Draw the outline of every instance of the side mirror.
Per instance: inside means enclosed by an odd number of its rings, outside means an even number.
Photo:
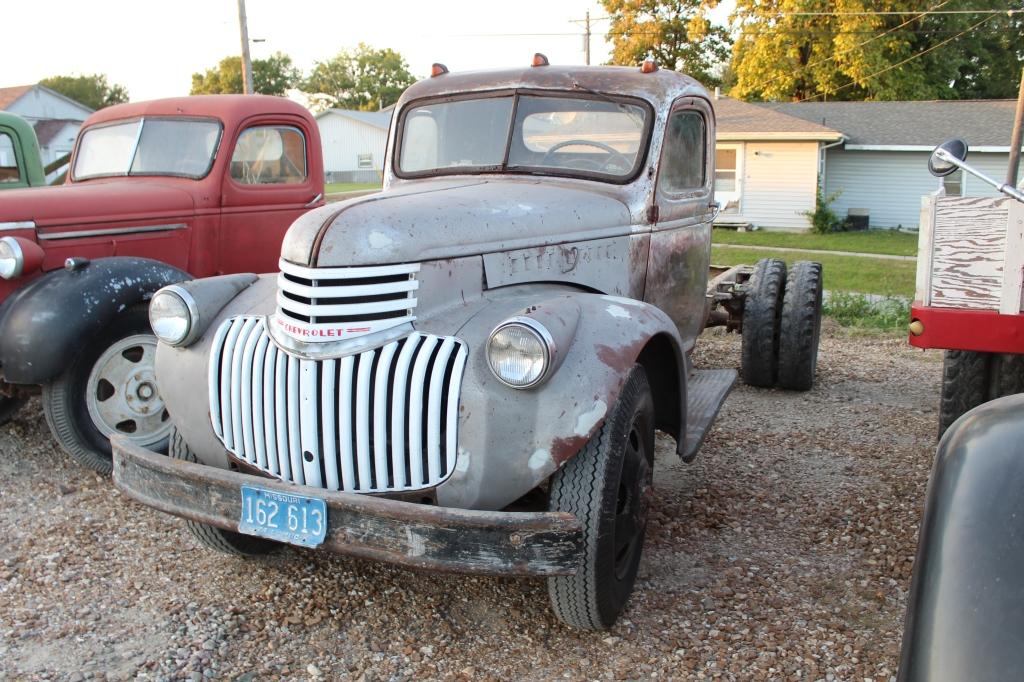
[[[935,177],[944,177],[954,172],[960,165],[954,161],[962,162],[967,158],[968,150],[967,143],[960,139],[952,139],[943,143],[934,149],[929,159],[928,166],[929,172]]]

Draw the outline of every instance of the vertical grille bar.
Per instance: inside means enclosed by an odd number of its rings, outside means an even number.
[[[451,337],[447,337],[441,344],[435,359],[429,382],[429,389],[427,407],[427,420],[428,480],[437,480],[442,476],[441,439],[441,431],[444,421],[441,413],[442,405],[442,388],[450,357],[455,345],[455,340]]]
[[[323,450],[322,455],[326,477],[326,488],[333,490],[338,490],[340,485],[339,480],[336,434],[337,403],[336,376],[336,360],[327,360],[322,362],[321,371],[321,385],[320,408],[322,423],[321,429]]]
[[[251,463],[257,463],[253,434],[254,422],[252,392],[255,349],[262,335],[263,323],[261,321],[252,327],[243,347],[241,366],[240,395],[241,429],[241,455]]]
[[[251,332],[257,323],[257,319],[253,318],[245,322],[239,334],[233,351],[230,371],[231,376],[236,379],[231,382],[231,424],[234,450],[237,454],[244,449],[242,409],[242,383],[240,379],[242,375],[243,360],[245,348]]]
[[[287,480],[291,480],[291,463],[288,434],[288,420],[287,375],[288,357],[283,353],[275,348],[275,380],[274,403],[274,420],[277,438],[277,455],[283,477]]]
[[[262,407],[262,412],[264,423],[264,439],[269,469],[272,474],[283,476],[282,464],[278,447],[276,411],[274,402],[275,394],[276,359],[278,354],[275,346],[269,343],[269,336],[268,343],[265,351],[262,376],[263,380]]]
[[[287,366],[287,393],[288,439],[291,468],[295,482],[302,484],[306,483],[302,461],[300,434],[299,399],[299,359],[289,356]]]
[[[359,485],[359,489],[364,491],[373,489],[370,441],[370,385],[372,364],[376,352],[371,350],[359,354],[356,394],[356,414],[355,427]]]
[[[317,405],[319,394],[317,383],[318,363],[310,360],[300,360],[299,367],[300,413],[300,438],[302,453],[302,464],[306,485],[322,487],[323,483],[320,468],[321,455],[319,443],[319,410]]]
[[[354,359],[351,355],[341,359],[340,375],[338,388],[339,392],[338,411],[339,443],[339,457],[341,465],[343,490],[350,491],[355,490],[355,475],[353,463],[352,420],[352,403],[353,369]]]
[[[457,429],[459,410],[459,405],[462,374],[468,354],[464,346],[460,345],[455,360],[448,388],[446,435],[446,444],[445,449],[446,465],[445,469],[446,473],[451,473],[455,466],[457,454]]]
[[[404,342],[396,364],[394,385],[392,393],[391,433],[392,461],[395,480],[394,485],[396,489],[405,488],[409,483],[406,473],[406,441],[405,434],[406,412],[406,392],[409,372],[409,368],[420,341],[423,337],[419,334],[411,334]]]
[[[424,409],[423,401],[424,395],[422,390],[414,390],[410,392],[408,421],[409,425],[408,438],[409,458],[411,485],[420,486],[425,482],[423,467],[423,449],[422,424]],[[428,335],[424,340],[417,354],[411,378],[412,387],[424,387],[425,374],[432,352],[438,340],[436,336]]]
[[[268,469],[266,446],[267,442],[264,425],[264,412],[263,408],[264,396],[265,358],[269,341],[269,336],[261,333],[255,348],[252,367],[252,388],[249,401],[251,406],[253,438],[257,465],[264,470]],[[263,331],[261,323],[261,332]]]
[[[232,370],[234,353],[238,350],[238,338],[246,323],[242,318],[229,323],[231,329],[227,335],[220,365],[220,380],[221,428],[226,448],[234,450],[234,436],[232,427],[233,393]]]
[[[390,343],[383,348],[378,361],[374,383],[373,428],[374,463],[377,487],[386,489],[391,487],[392,482],[388,472],[388,436],[387,419],[389,402],[388,385],[388,379],[398,343]]]
[[[221,380],[221,367],[225,344],[225,340],[229,331],[235,328],[234,324],[228,322],[220,326],[216,332],[211,350],[209,374],[211,378],[209,382],[209,403],[212,423],[215,432],[218,437],[224,438],[225,432],[223,427],[221,407],[223,402],[221,398],[222,387],[229,385]],[[215,376],[216,381],[212,380]]]

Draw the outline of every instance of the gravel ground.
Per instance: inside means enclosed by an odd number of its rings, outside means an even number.
[[[902,338],[853,335],[826,325],[816,389],[800,394],[737,387],[694,465],[677,461],[670,438],[659,436],[654,509],[636,591],[619,624],[606,633],[577,633],[564,628],[549,612],[544,581],[470,578],[422,573],[290,548],[263,559],[238,559],[203,550],[186,534],[180,521],[129,501],[104,480],[70,462],[52,442],[34,403],[0,433],[0,676],[6,679],[445,680],[594,679],[710,679],[889,680],[895,673],[906,597],[923,497],[934,445],[940,355],[910,349]],[[696,353],[697,366],[736,366],[738,337],[711,333]]]

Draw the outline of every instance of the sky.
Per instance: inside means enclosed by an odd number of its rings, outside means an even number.
[[[279,51],[288,54],[305,73],[316,62],[363,42],[378,48],[394,48],[406,58],[414,77],[426,77],[433,62],[443,62],[453,71],[527,64],[535,51],[545,53],[553,64],[584,64],[582,20],[588,10],[592,18],[591,64],[606,62],[611,48],[603,38],[609,22],[600,20],[606,14],[597,0],[517,0],[511,4],[480,0],[392,0],[385,2],[342,0],[246,0],[250,39],[263,39],[250,46],[254,60]],[[178,0],[169,3],[150,0],[102,0],[90,3],[73,0],[51,0],[45,3],[4,3],[6,27],[45,27],[45,32],[24,29],[4,31],[4,54],[31,56],[17,60],[5,59],[0,71],[0,87],[29,84],[54,75],[105,73],[110,82],[126,86],[132,101],[189,94],[192,74],[214,66],[225,56],[240,53],[237,0]]]

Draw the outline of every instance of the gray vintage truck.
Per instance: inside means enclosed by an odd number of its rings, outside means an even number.
[[[296,220],[282,242],[278,275],[232,275],[171,285],[154,295],[149,314],[159,344],[156,361],[161,392],[175,424],[168,458],[145,450],[125,438],[113,438],[115,483],[132,498],[182,518],[204,544],[230,553],[259,553],[285,542],[420,568],[486,574],[546,576],[556,615],[577,628],[604,628],[615,622],[634,586],[651,498],[655,428],[674,436],[682,459],[691,460],[737,375],[734,369],[694,371],[689,358],[697,337],[709,323],[743,330],[743,374],[750,383],[808,389],[814,374],[821,301],[821,267],[800,262],[789,273],[779,260],[725,270],[708,282],[713,197],[715,117],[707,91],[693,79],[655,66],[562,68],[537,55],[531,68],[455,74],[436,64],[433,76],[410,87],[398,102],[381,193],[315,209]]]

